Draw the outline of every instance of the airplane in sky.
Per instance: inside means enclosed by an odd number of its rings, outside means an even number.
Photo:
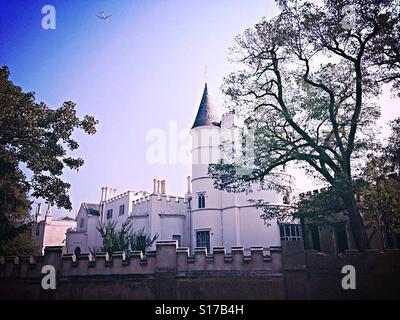
[[[96,14],[97,17],[103,20],[107,23],[108,23],[108,18],[112,16],[110,15],[106,16],[104,11],[100,11],[98,14],[97,16]]]

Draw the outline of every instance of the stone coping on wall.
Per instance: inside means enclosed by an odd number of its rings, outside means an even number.
[[[62,253],[62,247],[46,247],[44,255],[37,257],[0,257],[0,278],[17,277],[15,278],[40,276],[43,265],[53,265],[62,276],[118,275],[137,275],[168,274],[181,276],[198,275],[237,275],[244,274],[248,275],[281,274],[282,268],[281,247],[269,247],[269,254],[264,254],[265,248],[258,246],[251,247],[249,255],[244,255],[244,247],[232,247],[230,253],[223,247],[214,247],[211,255],[205,247],[195,248],[192,256],[188,248],[178,247],[177,241],[156,241],[156,251],[148,251],[145,255],[141,251],[123,252],[114,252],[110,254],[106,252],[91,253],[78,255]]]

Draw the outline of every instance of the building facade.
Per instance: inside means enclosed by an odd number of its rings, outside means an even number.
[[[41,204],[39,204],[36,210],[35,217],[31,230],[31,236],[32,242],[36,249],[38,254],[40,255],[44,253],[44,248],[51,246],[61,246],[65,247],[66,235],[67,230],[76,227],[76,220],[69,217],[65,217],[58,219],[53,219],[51,208],[52,207],[48,206],[44,219],[41,218]]]
[[[344,212],[338,212],[327,217],[323,220],[319,219],[303,219],[302,224],[304,246],[306,250],[315,250],[319,252],[330,254],[343,254],[348,250],[358,250],[351,230],[351,225],[348,215]],[[365,213],[361,212],[366,230],[369,248],[378,249],[382,250],[387,249],[400,248],[400,234],[388,232],[381,218],[372,225],[371,218],[365,215]],[[306,192],[299,195],[299,200],[308,199],[321,193],[327,191],[327,187]],[[400,180],[400,174],[395,172],[388,175],[385,179],[395,179]],[[363,207],[362,196],[356,195],[356,200],[359,207]]]
[[[101,249],[102,241],[96,226],[107,221],[115,221],[118,228],[131,216],[135,230],[143,228],[151,236],[159,234],[158,240],[177,240],[180,246],[187,247],[192,251],[197,247],[206,247],[209,253],[215,247],[225,247],[229,249],[236,246],[243,246],[245,251],[250,252],[250,246],[260,246],[266,249],[281,245],[281,237],[301,237],[301,229],[297,226],[288,229],[288,234],[282,234],[282,228],[276,220],[264,222],[259,215],[263,212],[249,200],[260,199],[272,205],[287,205],[289,201],[288,197],[271,190],[263,190],[254,184],[253,193],[230,193],[216,189],[213,184],[213,180],[208,174],[208,165],[231,156],[224,153],[221,148],[221,143],[230,143],[233,149],[242,128],[234,113],[225,113],[220,120],[208,93],[207,83],[205,85],[202,97],[194,123],[190,131],[192,139],[192,176],[187,179],[187,191],[184,196],[168,195],[166,191],[166,181],[154,179],[152,192],[140,191],[129,191],[116,195],[116,189],[103,187],[100,202],[96,204],[82,203],[76,218],[76,226],[68,230],[66,237],[67,253],[96,251]],[[289,185],[294,185],[294,178],[282,168],[273,172]]]
[[[118,230],[129,217],[133,220],[133,224],[135,231],[144,228],[145,233],[153,235],[158,234],[160,239],[172,239],[177,240],[181,245],[185,245],[189,242],[184,237],[188,235],[186,220],[188,204],[184,198],[171,196],[160,190],[161,182],[165,187],[165,181],[154,180],[154,188],[153,193],[142,191],[128,191],[122,194],[114,195],[115,190],[106,187],[102,188],[102,195],[100,204],[82,203],[76,218],[77,227],[68,230],[66,239],[67,249],[68,253],[81,252],[86,253],[92,251],[100,251],[102,246],[102,240],[99,233],[96,228],[100,223],[105,223],[109,221],[115,222]],[[157,193],[157,184],[159,188]]]

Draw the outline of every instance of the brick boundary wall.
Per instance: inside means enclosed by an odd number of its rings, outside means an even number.
[[[305,250],[302,241],[290,242],[283,243],[282,250],[282,256],[284,273],[286,298],[291,299],[342,299],[346,300],[361,299],[381,300],[382,299],[400,299],[400,250],[396,249],[380,250],[372,249],[361,252],[354,250],[348,250],[342,254],[327,254],[318,252],[314,250]],[[346,274],[341,274],[342,268],[346,265],[354,266],[356,273],[356,290],[343,290],[341,283],[343,278]]]
[[[189,256],[189,248],[177,248],[177,241],[157,241],[155,252],[149,252],[144,256],[139,252],[133,252],[128,256],[121,252],[111,254],[99,253],[94,256],[90,254],[81,254],[77,259],[74,255],[66,254],[62,255],[62,247],[47,247],[43,257],[0,257],[0,299],[169,299],[283,299],[284,295],[281,252],[281,248],[269,248],[269,254],[265,256],[263,247],[252,247],[250,256],[245,256],[243,247],[233,247],[230,254],[226,254],[225,248],[213,248],[213,254],[208,255],[206,248],[196,248],[193,256]],[[53,265],[57,271],[57,286],[55,290],[43,290],[40,285],[42,277],[41,270],[44,265]]]
[[[323,254],[313,251],[304,251],[302,241],[284,242],[282,247],[272,247],[267,250],[261,247],[252,247],[250,256],[244,255],[243,247],[233,247],[228,255],[223,247],[213,248],[213,254],[207,254],[206,248],[196,248],[193,255],[189,255],[189,249],[177,247],[177,241],[157,241],[155,251],[144,255],[140,252],[133,252],[128,256],[121,252],[117,252],[110,255],[106,253],[90,254],[81,254],[77,259],[74,255],[62,254],[62,247],[46,247],[44,257],[0,257],[0,299],[200,299],[385,299],[400,299],[400,250],[369,250],[363,253],[351,251],[339,256]],[[41,270],[44,265],[53,265],[57,272],[57,286],[55,290],[42,290],[41,285]],[[353,265],[356,269],[357,290],[342,290],[341,283],[343,276],[340,271],[345,264]]]

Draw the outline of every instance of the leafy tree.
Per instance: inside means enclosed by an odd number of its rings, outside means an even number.
[[[360,190],[359,195],[361,198],[361,210],[364,214],[364,219],[374,232],[379,231],[382,247],[388,247],[388,238],[389,234],[400,234],[400,179],[388,176],[390,166],[385,161],[385,157],[372,156],[363,172],[363,178],[366,183],[364,187]]]
[[[363,219],[365,224],[368,229],[372,230],[368,238],[368,243],[378,231],[381,239],[382,247],[389,247],[388,240],[390,234],[400,234],[400,180],[397,173],[393,173],[394,168],[398,167],[398,159],[396,155],[400,147],[397,143],[400,137],[400,131],[396,125],[400,122],[398,118],[391,122],[392,132],[385,147],[377,144],[368,156],[368,161],[358,177],[353,182],[357,196],[359,208],[363,215]],[[330,223],[337,213],[342,213],[346,214],[346,208],[338,193],[332,187],[318,194],[303,199],[298,203],[294,216],[301,219],[315,221],[322,223]]]
[[[373,139],[373,125],[380,114],[378,106],[374,102],[381,92],[383,84],[390,85],[394,94],[400,94],[400,10],[398,2],[387,0],[350,0],[346,1],[326,0],[322,6],[303,1],[279,0],[280,14],[269,21],[264,20],[237,37],[237,45],[233,52],[233,57],[243,68],[225,78],[223,89],[232,110],[245,118],[246,127],[254,131],[254,165],[248,175],[229,177],[228,173],[241,166],[241,163],[221,163],[210,165],[209,172],[217,188],[229,190],[233,184],[249,186],[251,182],[265,181],[273,170],[292,161],[304,167],[309,174],[326,182],[335,190],[346,209],[357,248],[365,251],[368,241],[364,225],[355,198],[354,176],[359,171],[361,162]]]
[[[390,122],[392,131],[385,146],[378,146],[378,153],[371,154],[367,163],[361,177],[366,182],[364,188],[360,191],[362,210],[365,214],[365,219],[374,230],[379,230],[383,247],[389,247],[389,234],[400,234],[400,181],[399,177],[400,163],[400,117]]]
[[[400,117],[390,122],[390,124],[392,131],[391,135],[389,137],[387,145],[384,149],[384,154],[385,160],[389,166],[388,170],[400,172]]]
[[[99,225],[97,228],[103,240],[103,244],[102,251],[111,253],[117,251],[122,251],[129,252],[130,250],[135,251],[140,251],[145,252],[147,248],[151,246],[158,238],[158,234],[155,234],[153,238],[149,235],[145,233],[144,228],[138,230],[133,232],[133,228],[132,219],[128,218],[122,225],[120,230],[116,230],[117,221],[109,221],[105,223]]]
[[[159,235],[156,233],[153,237],[152,239],[149,234],[145,234],[144,227],[139,230],[134,232],[131,237],[130,243],[131,245],[131,249],[134,251],[140,251],[145,252],[147,248],[151,247],[153,243],[157,240]]]
[[[105,223],[101,223],[97,228],[103,240],[103,244],[102,251],[110,253],[117,251],[123,251],[128,252],[131,238],[133,233],[132,230],[132,220],[128,218],[122,225],[119,231],[116,230],[116,226],[117,222],[115,221],[108,221]]]
[[[326,189],[316,194],[310,196],[306,196],[298,202],[294,217],[299,218],[305,220],[317,221],[323,224],[327,224],[331,223],[331,219],[335,217],[336,214],[343,212],[347,209],[346,208],[338,193],[332,188]]]
[[[84,161],[80,158],[74,158],[69,155],[70,151],[76,150],[80,145],[71,137],[76,129],[80,129],[89,134],[95,134],[97,121],[91,116],[77,117],[74,103],[70,101],[64,102],[61,107],[54,109],[49,108],[44,102],[36,102],[34,92],[24,92],[9,79],[9,70],[5,66],[0,68],[0,242],[16,236],[26,230],[31,202],[28,200],[28,196],[41,197],[51,204],[71,210],[71,203],[68,195],[69,183],[62,181],[61,176],[65,168],[77,170],[83,165]]]
[[[23,175],[19,170],[16,162],[12,163],[6,160],[6,157],[2,151],[0,145],[0,228],[0,243],[13,238],[26,231],[30,223],[29,211],[31,202],[27,199],[27,187],[22,183]]]
[[[0,256],[33,256],[37,254],[37,250],[31,240],[31,236],[28,228],[27,230],[10,239],[0,242]]]

